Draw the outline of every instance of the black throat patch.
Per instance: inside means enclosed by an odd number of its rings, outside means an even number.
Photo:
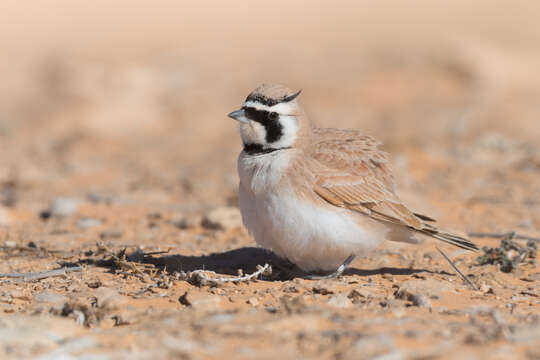
[[[244,152],[248,155],[258,155],[271,153],[276,151],[281,150],[291,149],[291,147],[276,148],[264,148],[262,145],[258,144],[244,144],[244,149],[243,147]]]
[[[257,122],[264,126],[266,131],[265,139],[267,143],[271,143],[277,141],[282,137],[283,133],[283,127],[279,120],[279,116],[277,113],[264,110],[259,110],[253,107],[243,107],[247,118]]]

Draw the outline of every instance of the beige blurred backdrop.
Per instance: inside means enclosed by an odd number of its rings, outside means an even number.
[[[540,73],[540,4],[536,1],[294,1],[63,1],[2,1],[0,7],[0,181],[16,178],[28,189],[22,196],[31,204],[47,200],[52,194],[92,191],[116,193],[128,189],[147,187],[152,194],[151,203],[175,196],[188,210],[233,199],[236,185],[235,158],[241,147],[234,123],[225,115],[240,105],[247,94],[262,81],[277,82],[303,91],[301,99],[311,119],[319,126],[356,127],[383,140],[388,150],[397,154],[398,175],[402,165],[421,173],[422,163],[414,163],[409,152],[452,154],[457,160],[470,158],[481,149],[502,160],[508,147],[530,154],[540,136]]]

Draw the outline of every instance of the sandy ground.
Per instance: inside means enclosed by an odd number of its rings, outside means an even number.
[[[0,272],[3,276],[73,267],[77,271],[41,278],[0,276],[0,358],[76,359],[255,358],[409,359],[540,358],[540,271],[537,264],[525,262],[508,274],[495,265],[480,265],[475,254],[440,245],[478,290],[463,281],[437,251],[433,240],[425,239],[419,245],[387,244],[353,263],[345,275],[334,281],[306,280],[292,273],[283,262],[256,246],[238,219],[236,157],[241,147],[235,123],[227,117],[262,80],[304,89],[300,100],[317,126],[358,128],[384,141],[384,148],[391,153],[400,196],[413,209],[436,217],[442,226],[459,232],[516,233],[540,239],[540,103],[540,47],[540,6],[533,1],[501,2],[430,1],[396,2],[260,2],[246,7],[244,2],[161,3],[146,7],[142,2],[72,1],[25,3],[7,1],[1,5],[0,64]],[[220,284],[202,279],[192,271],[204,269],[210,278],[252,273],[267,262],[274,270],[253,281]],[[500,238],[472,238],[481,246],[499,247]]]

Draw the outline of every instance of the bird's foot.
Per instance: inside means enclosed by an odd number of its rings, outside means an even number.
[[[342,275],[351,262],[355,259],[356,255],[352,254],[347,257],[347,258],[342,265],[340,265],[336,271],[330,274],[321,276],[319,275],[308,275],[304,277],[305,279],[310,280],[319,280],[330,279],[334,279]]]

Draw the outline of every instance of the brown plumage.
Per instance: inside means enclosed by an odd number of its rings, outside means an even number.
[[[402,226],[459,247],[470,250],[478,250],[477,246],[468,240],[458,235],[442,231],[427,222],[436,221],[425,215],[413,213],[406,207],[395,193],[394,182],[387,154],[377,147],[382,143],[369,136],[363,135],[357,130],[352,129],[344,130],[321,128],[314,128],[309,151],[310,155],[315,161],[310,162],[310,168],[315,177],[314,192],[333,205],[346,208],[363,213],[376,220]]]
[[[244,149],[239,156],[238,165],[240,180],[239,199],[244,222],[259,244],[292,261],[305,270],[324,269],[336,269],[346,258],[372,250],[385,239],[395,241],[416,242],[411,233],[420,233],[468,250],[476,250],[477,246],[464,237],[440,230],[433,224],[435,220],[428,216],[411,212],[396,195],[388,154],[379,149],[380,142],[353,129],[344,130],[320,128],[313,128],[297,99],[298,94],[281,85],[262,85],[253,91],[246,99],[241,109],[228,115],[239,122]]]

